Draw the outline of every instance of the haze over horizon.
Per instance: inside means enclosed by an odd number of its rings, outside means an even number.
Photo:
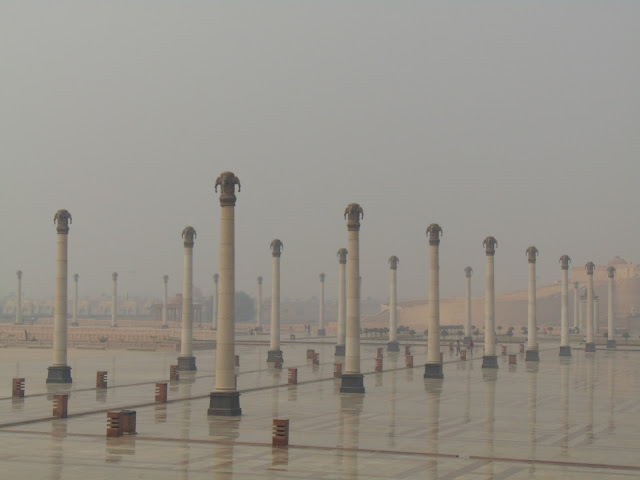
[[[223,170],[232,170],[242,182],[236,206],[236,289],[255,295],[257,275],[264,276],[263,296],[269,298],[271,286],[270,240],[277,237],[285,244],[281,259],[283,299],[318,296],[318,273],[326,272],[326,299],[337,298],[338,249],[346,246],[347,229],[343,214],[348,202],[358,202],[364,208],[360,249],[363,297],[388,298],[389,256],[398,255],[398,297],[403,300],[427,297],[428,247],[425,228],[438,222],[444,231],[440,248],[441,296],[463,296],[465,265],[474,267],[473,295],[484,293],[484,237],[496,236],[496,293],[527,287],[527,246],[538,247],[538,286],[560,279],[559,257],[566,252],[578,267],[590,260],[602,265],[616,255],[636,263],[640,227],[633,207],[640,204],[640,88],[640,2],[451,3],[447,2],[167,2],[39,2],[7,1],[0,3],[0,126],[3,229],[0,233],[0,299],[16,291],[15,270],[22,269],[25,298],[53,297],[56,238],[53,216],[58,209],[68,209],[74,218],[69,232],[69,276],[80,274],[80,296],[110,294],[112,272],[119,272],[119,294],[161,296],[163,274],[170,275],[169,292],[182,290],[183,245],[180,235],[186,224],[195,227],[194,284],[208,295],[218,266],[219,202],[212,185]]]

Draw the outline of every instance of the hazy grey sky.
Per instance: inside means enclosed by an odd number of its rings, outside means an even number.
[[[388,297],[388,257],[399,256],[398,287],[402,299],[427,296],[427,225],[437,221],[445,230],[441,245],[441,295],[463,295],[465,264],[475,268],[474,294],[484,292],[484,236],[497,237],[496,284],[498,292],[527,287],[526,247],[532,243],[539,248],[539,283],[553,282],[560,277],[559,256],[567,252],[576,264],[603,263],[616,254],[638,262],[640,187],[640,1],[449,2],[372,1],[254,2],[165,1],[39,2],[21,0],[0,2],[0,200],[2,207],[0,297],[15,290],[15,270],[22,269],[26,296],[53,296],[55,269],[55,211],[65,207],[74,216],[69,238],[69,275],[79,272],[81,294],[110,293],[111,272],[120,271],[120,293],[161,295],[162,274],[170,274],[170,292],[181,291],[183,250],[180,234],[185,225],[195,226],[194,273],[196,285],[208,291],[218,264],[219,203],[212,186],[222,170],[232,170],[242,181],[236,209],[236,288],[255,294],[256,277],[263,274],[265,296],[270,292],[271,259],[269,245],[274,236],[283,240],[282,295],[290,298],[318,295],[318,273],[327,273],[327,297],[337,297],[337,250],[346,245],[345,206],[350,202],[360,202],[365,213],[361,231],[361,268],[364,296]]]

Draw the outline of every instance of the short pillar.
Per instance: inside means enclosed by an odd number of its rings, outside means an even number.
[[[501,348],[501,354],[504,356],[508,355],[507,354],[507,347],[506,345],[502,345]]]
[[[24,391],[25,379],[23,378],[13,378],[12,385],[12,397],[24,397]]]
[[[59,418],[67,418],[68,400],[68,394],[53,394],[53,416]]]
[[[334,363],[334,378],[341,378],[342,374],[342,363]]]
[[[177,381],[179,380],[179,376],[178,365],[170,365],[170,381]]]
[[[107,371],[98,371],[96,377],[96,388],[107,388],[108,383],[107,382]]]
[[[409,345],[405,345],[405,354],[406,356],[411,355],[411,346]]]
[[[377,358],[382,358],[383,356],[383,347],[378,347],[377,350]]]
[[[467,351],[466,349],[462,349],[460,352],[460,360],[466,360],[467,358]]]
[[[510,365],[516,365],[517,363],[517,355],[513,354],[511,354],[507,357],[509,358],[508,363]]]
[[[375,363],[375,372],[382,372],[383,370],[383,358],[381,357],[377,357]]]
[[[273,419],[273,428],[272,447],[283,447],[288,446],[289,442],[289,419]]]
[[[122,433],[128,435],[132,435],[136,434],[136,410],[121,410],[121,425]]]
[[[312,360],[312,364],[315,365],[319,365],[319,353],[314,353]]]
[[[122,435],[121,412],[115,411],[107,411],[107,422],[106,437],[118,437]]]
[[[521,343],[519,346],[519,353],[524,353],[525,351],[525,347],[524,343]]]
[[[306,356],[307,359],[313,359],[313,354],[314,356],[315,352],[313,349],[307,349]]]
[[[406,367],[412,367],[414,366],[413,361],[413,355],[407,355],[406,358]]]
[[[297,368],[288,368],[288,384],[297,384],[297,379],[298,373]]]
[[[167,403],[168,396],[167,391],[167,383],[156,383],[155,388],[155,402],[158,403]]]

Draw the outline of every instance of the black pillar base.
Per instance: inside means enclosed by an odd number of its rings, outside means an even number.
[[[239,401],[240,393],[236,391],[232,392],[210,392],[210,406],[207,412],[208,415],[219,416],[240,416],[242,412]]]
[[[267,363],[271,363],[275,362],[276,358],[280,358],[283,360],[282,350],[274,351],[269,350],[268,353]]]
[[[425,369],[424,378],[439,379],[444,379],[443,371],[443,367],[442,363],[425,363]]]
[[[338,357],[344,357],[345,355],[345,346],[343,345],[336,345],[335,348],[335,356]]]
[[[498,367],[497,356],[493,355],[493,356],[486,355],[488,356],[483,356],[483,359],[482,368],[488,368],[497,369]]]
[[[596,352],[596,347],[594,342],[587,342],[585,348],[585,352]]]
[[[71,367],[64,365],[59,366],[52,366],[48,367],[48,376],[46,382],[47,384],[51,383],[56,384],[61,384],[72,383],[71,372]]]
[[[463,340],[464,345],[467,346],[471,343],[472,339],[472,337],[471,336],[467,337],[465,336]]]
[[[572,351],[570,346],[560,346],[559,356],[572,356]]]
[[[390,352],[399,352],[400,350],[399,343],[396,341],[392,341],[387,344],[387,350]]]
[[[616,340],[614,339],[612,340],[607,340],[606,348],[611,349],[616,349],[617,345],[616,344]]]
[[[318,329],[317,334],[317,336],[321,337],[325,337],[326,336],[326,332],[325,329]]]
[[[526,350],[525,355],[525,361],[534,361],[539,362],[540,360],[539,355],[539,351],[537,350]]]
[[[341,382],[340,393],[352,393],[363,394],[365,393],[365,389],[363,381],[363,374],[343,374],[341,378]]]
[[[179,356],[177,360],[178,360],[178,364],[177,369],[179,371],[197,371],[196,364],[196,360],[194,356],[183,357]]]

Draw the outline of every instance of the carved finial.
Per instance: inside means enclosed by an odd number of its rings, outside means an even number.
[[[388,261],[391,270],[397,270],[397,267],[399,263],[399,259],[397,256],[393,255],[388,259]]]
[[[593,275],[595,267],[595,265],[594,263],[590,261],[585,266],[588,275]]]
[[[193,247],[194,245],[194,240],[197,236],[196,231],[192,226],[188,226],[183,229],[182,233],[182,237],[184,240],[184,246],[187,247]]]
[[[473,271],[472,267],[468,266],[466,266],[464,270],[465,274],[467,278],[471,278]]]
[[[526,250],[525,252],[528,257],[528,262],[531,263],[535,263],[538,252],[537,248],[534,246],[529,246]]]
[[[58,210],[54,216],[54,224],[57,223],[57,233],[62,234],[68,234],[69,230],[69,226],[72,222],[72,218],[70,213],[66,209]]]
[[[24,273],[20,270],[19,270],[15,273],[17,274],[17,278],[20,279],[22,278],[22,273]]]
[[[489,256],[493,256],[495,253],[495,249],[498,245],[498,243],[496,239],[492,236],[489,236],[485,238],[483,242],[483,246],[485,246],[486,250],[486,255]]]
[[[257,279],[257,283],[260,285],[262,285],[263,281],[263,277],[262,276],[258,276]]]
[[[347,260],[347,256],[348,252],[346,248],[342,248],[338,250],[337,255],[339,260],[339,264],[346,264]]]
[[[221,186],[220,203],[221,206],[235,206],[236,201],[235,190],[235,185],[238,185],[238,193],[241,189],[240,180],[231,172],[225,170],[216,180],[214,189],[217,193],[218,186]]]
[[[326,275],[323,273],[319,274],[320,283],[321,282],[323,283],[325,280]]]
[[[607,268],[608,278],[614,278],[616,271],[615,267],[614,266],[610,266]]]
[[[75,282],[78,282],[79,278],[79,273],[78,275],[77,273],[73,275],[73,278]]]
[[[270,247],[272,252],[272,256],[275,257],[279,257],[281,256],[281,252],[283,248],[283,244],[280,240],[276,238],[271,242]]]
[[[565,254],[560,257],[559,261],[561,264],[561,269],[563,270],[567,270],[569,269],[569,265],[571,262],[571,260],[569,256]]]
[[[217,273],[213,275],[214,284],[215,283],[217,284],[219,280],[219,274]]]
[[[113,272],[112,274],[112,278],[114,282],[116,282],[118,278],[118,274],[117,272]]]
[[[347,220],[348,231],[360,231],[360,219],[365,217],[364,216],[363,210],[359,204],[355,203],[350,203],[345,210],[344,216]]]
[[[163,280],[165,284],[168,284],[169,276],[165,274],[163,277]]]
[[[426,230],[426,234],[429,239],[429,245],[438,246],[440,243],[440,237],[443,233],[442,229],[439,225],[434,223],[429,225]]]

